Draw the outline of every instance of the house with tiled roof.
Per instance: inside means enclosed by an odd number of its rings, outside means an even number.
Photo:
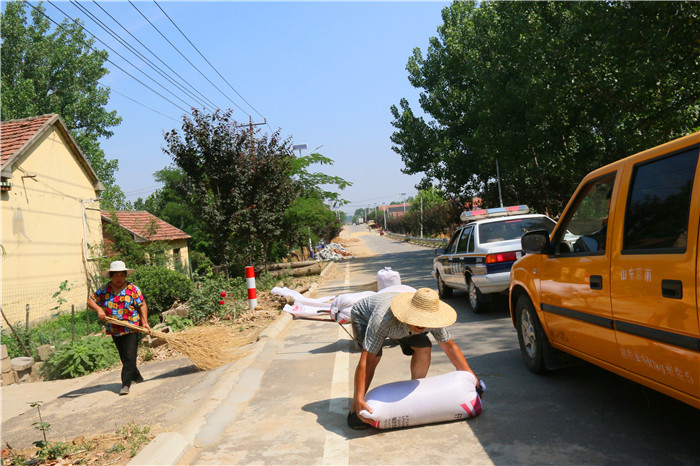
[[[1,189],[0,193],[2,254],[0,277],[2,308],[10,322],[41,319],[62,310],[69,310],[72,303],[79,309],[84,309],[91,278],[96,275],[99,257],[92,257],[102,240],[99,196],[104,187],[60,117],[56,113],[29,118],[0,122]],[[65,280],[67,288],[57,297],[53,297]],[[58,307],[59,298],[66,301]]]
[[[168,246],[166,252],[172,259],[169,264],[173,269],[184,271],[191,276],[191,267],[189,258],[188,241],[191,237],[190,235],[146,211],[118,211],[114,214],[119,225],[131,235],[135,242],[143,244],[158,241]],[[112,213],[102,210],[101,214],[103,226],[105,251],[109,254],[109,249],[113,241],[104,226],[108,223],[114,223]]]

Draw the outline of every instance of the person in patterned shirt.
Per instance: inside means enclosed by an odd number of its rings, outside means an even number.
[[[109,270],[102,272],[102,276],[111,280],[96,291],[87,301],[88,308],[96,312],[100,320],[104,321],[107,316],[143,327],[150,330],[148,319],[148,309],[141,290],[135,284],[125,281],[127,277],[134,273],[134,269],[128,269],[123,261],[115,261],[110,264]],[[121,380],[122,386],[118,395],[127,395],[130,390],[131,382],[139,383],[144,380],[137,367],[138,332],[122,326],[106,324],[106,333],[111,335],[116,346],[122,363]]]
[[[348,425],[354,429],[363,429],[369,427],[370,420],[362,418],[358,413],[363,410],[372,411],[365,401],[364,397],[369,388],[376,368],[382,356],[382,346],[386,338],[397,341],[405,355],[411,356],[411,379],[423,378],[427,375],[431,359],[431,343],[427,333],[431,333],[456,369],[473,373],[459,347],[452,341],[446,328],[456,321],[456,311],[450,306],[440,300],[437,292],[428,288],[420,288],[416,292],[402,293],[379,293],[358,301],[351,309],[351,319],[356,341],[361,345],[362,351],[355,373],[353,398],[347,420]],[[481,392],[481,382],[477,377],[477,391]]]

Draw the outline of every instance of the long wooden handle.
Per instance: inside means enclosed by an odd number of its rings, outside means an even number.
[[[104,321],[109,324],[122,326],[134,330],[141,332],[141,333],[150,334],[151,332],[150,330],[140,326],[124,321],[110,317],[106,317]]]
[[[154,337],[165,339],[167,340],[169,334],[163,332],[152,330],[147,329],[143,327],[132,324],[132,323],[116,319],[112,317],[106,317],[105,322],[110,324],[117,325],[129,328],[137,331],[143,333],[148,334]]]

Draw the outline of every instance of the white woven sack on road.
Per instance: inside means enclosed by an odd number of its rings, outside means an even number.
[[[376,293],[372,291],[363,291],[365,292],[347,293],[339,295],[331,302],[330,309],[330,314],[332,318],[342,324],[351,322],[351,310],[353,305],[359,300],[374,294]]]
[[[411,292],[415,292],[418,290],[408,285],[399,284],[401,285],[396,285],[390,286],[379,291],[379,293],[389,293],[393,292],[400,293]]]
[[[385,267],[385,268],[377,272],[377,286],[379,291],[391,286],[400,285],[401,281],[399,272],[391,270],[391,267]]]
[[[293,306],[286,304],[282,310],[291,314],[296,317],[312,317],[316,318],[321,317],[327,317],[329,311],[326,309],[321,309],[317,307],[301,305],[302,304],[294,304]]]
[[[373,420],[372,426],[379,429],[387,429],[405,427],[470,418],[480,414],[482,407],[480,398],[475,389],[476,379],[472,373],[464,371],[455,371],[437,376],[391,383],[379,386],[369,391],[364,399],[373,411],[372,415],[364,409],[359,415]]]

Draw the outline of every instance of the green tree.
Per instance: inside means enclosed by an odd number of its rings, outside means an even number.
[[[107,111],[106,106],[109,99],[109,88],[100,85],[99,80],[109,72],[103,65],[107,58],[107,52],[93,48],[94,40],[87,38],[80,21],[72,22],[65,20],[52,30],[42,6],[32,7],[27,3],[11,1],[7,3],[0,20],[0,36],[2,43],[0,58],[2,64],[0,85],[2,89],[0,96],[2,120],[17,119],[51,113],[58,113],[106,188],[102,196],[103,207],[121,208],[126,206],[126,200],[120,188],[116,185],[114,173],[118,168],[118,160],[108,160],[99,145],[99,138],[108,138],[114,134],[110,129],[121,122],[115,111]],[[29,24],[25,8],[31,8],[31,24]]]
[[[449,194],[466,197],[479,194],[488,205],[497,205],[496,162],[499,166],[505,204],[527,203],[538,210],[560,211],[582,176],[594,168],[687,133],[700,124],[699,41],[687,38],[696,37],[700,3],[686,2],[456,2],[443,10],[443,22],[424,56],[417,48],[407,63],[410,84],[422,90],[418,103],[429,120],[415,114],[405,99],[391,109],[396,129],[391,138],[396,152],[403,157],[406,173],[425,173],[424,187],[432,178]]]
[[[165,153],[171,156],[175,164],[186,175],[179,186],[187,193],[186,201],[202,220],[206,239],[212,245],[210,258],[216,263],[238,271],[242,266],[260,263],[268,257],[272,246],[283,236],[282,223],[285,211],[299,193],[299,188],[289,175],[293,155],[289,141],[280,139],[279,132],[260,136],[257,130],[237,125],[231,117],[231,111],[208,114],[194,109],[191,117],[184,116],[181,130],[171,130],[165,134]]]
[[[305,156],[295,157],[292,161],[290,168],[290,175],[300,187],[300,194],[292,203],[285,213],[284,222],[285,240],[286,246],[290,249],[297,248],[301,249],[308,244],[309,238],[314,245],[321,239],[328,242],[338,235],[342,227],[341,222],[332,209],[339,207],[347,203],[337,191],[326,189],[333,186],[340,191],[353,184],[340,177],[328,175],[321,172],[309,172],[310,167],[316,165],[332,165],[332,160],[318,153],[312,153]]]

